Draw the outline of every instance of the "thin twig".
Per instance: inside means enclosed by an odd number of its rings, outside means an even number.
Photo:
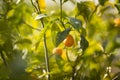
[[[76,69],[75,65],[72,69],[72,80],[75,80],[75,75]]]
[[[64,28],[65,29],[66,29],[64,24],[62,20],[63,18],[62,9],[63,11],[62,7],[63,3],[62,4],[62,0],[60,0],[60,21],[62,25]]]
[[[25,22],[22,22],[30,28],[38,31],[41,31],[41,29],[35,28]]]
[[[41,13],[40,3],[39,5],[38,0],[36,1],[37,3],[38,9],[38,13],[41,14],[42,12]]]
[[[32,4],[36,10],[37,12],[38,10],[38,9],[35,4],[34,4],[32,0],[31,1]]]

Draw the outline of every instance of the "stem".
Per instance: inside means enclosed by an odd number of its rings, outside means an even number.
[[[72,80],[75,80],[75,75],[74,75],[76,70],[75,67],[73,67],[72,72]]]
[[[22,22],[30,28],[38,31],[41,31],[41,29],[35,28],[28,24],[24,21]]]
[[[62,20],[63,17],[62,12],[62,0],[60,0],[60,21],[64,29],[66,29],[64,24]]]
[[[77,80],[75,79],[76,77],[78,72],[77,72],[76,68],[78,61],[79,63],[80,58],[83,54],[83,53],[80,55],[78,55],[75,61],[75,64],[72,68],[72,80]],[[76,73],[76,74],[75,75],[75,73]]]
[[[60,0],[60,19],[62,22],[62,0]]]
[[[49,66],[49,60],[48,55],[48,51],[46,43],[46,34],[44,34],[44,44],[45,56],[46,67],[47,73],[51,72],[50,71]],[[50,74],[48,74],[48,78],[48,80],[50,80]]]
[[[44,32],[43,42],[44,40],[44,45],[45,57],[46,70],[48,74],[49,73],[50,71],[49,64],[49,59],[47,46],[46,41],[46,34]],[[41,5],[38,4],[38,0],[37,0],[38,12],[40,15],[41,13],[41,11],[39,6]],[[43,19],[40,19],[43,29],[45,27]],[[50,80],[50,74],[49,74],[48,75],[48,80]]]
[[[45,57],[46,69],[47,73],[51,72],[50,71],[49,66],[49,62],[48,51],[46,41],[46,35],[45,33],[43,38],[44,42],[44,45]],[[44,24],[43,19],[40,20],[42,24],[43,29],[44,28]],[[48,80],[50,80],[50,74],[48,74],[48,78]]]
[[[36,10],[37,12],[38,10],[38,9],[36,5],[34,4],[32,0],[31,1],[32,4]]]

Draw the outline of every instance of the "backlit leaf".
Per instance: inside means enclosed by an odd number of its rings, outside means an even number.
[[[47,17],[47,15],[45,14],[40,14],[36,16],[35,20],[37,20],[41,19],[45,17]]]

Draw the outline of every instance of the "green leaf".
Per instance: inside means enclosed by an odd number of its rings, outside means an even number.
[[[54,22],[51,26],[51,36],[52,34],[51,38],[52,36],[52,41],[55,46],[56,44],[56,36],[59,31],[60,31],[60,27],[59,24],[55,23]]]
[[[11,10],[9,10],[6,16],[7,19],[11,18],[14,14],[15,12],[15,10],[13,9]]]
[[[83,28],[81,30],[81,35],[86,36],[87,32],[86,34],[86,30],[87,29]]]
[[[106,2],[109,0],[98,0],[100,5],[102,5],[102,7],[105,3]]]
[[[115,4],[115,6],[120,14],[120,3],[117,4]]]
[[[4,63],[6,67],[8,67],[7,64],[5,56],[3,53],[1,49],[0,50],[0,57],[2,58],[3,62]]]
[[[21,50],[26,48],[29,49],[30,49],[30,47],[32,43],[32,41],[28,39],[19,39],[15,44],[17,45],[16,49],[21,49]]]
[[[45,14],[40,14],[36,16],[35,19],[35,20],[39,20],[45,17],[47,17],[47,15]]]
[[[48,26],[45,26],[41,31],[39,37],[39,39],[36,44],[36,48],[34,49],[37,49],[39,45],[39,44],[44,36],[44,35],[48,28]]]
[[[75,18],[67,18],[70,20],[70,24],[71,23],[73,28],[75,28],[79,33],[79,30],[82,26],[82,21],[79,20]]]
[[[69,0],[64,0],[63,4],[64,3],[68,1]]]
[[[81,35],[81,38],[80,45],[83,51],[85,51],[89,45],[89,43],[83,35]]]
[[[45,25],[43,29],[41,31],[39,36],[39,40],[37,41],[35,49],[37,49],[39,45],[39,44],[44,36],[46,31],[47,31],[50,26],[52,22],[49,22],[49,23]]]
[[[31,40],[27,39],[21,39],[17,41],[16,44],[22,44],[26,43],[31,44],[32,43]]]
[[[72,28],[68,28],[64,30],[65,31],[59,32],[57,33],[56,38],[55,46],[58,46],[66,37],[69,33],[71,29]]]
[[[94,11],[95,8],[95,4],[91,1],[86,1],[78,3],[77,4],[77,5],[75,9],[76,13],[76,16],[81,15],[85,18],[87,18],[85,19],[89,18],[90,14]]]
[[[60,55],[55,55],[55,59],[57,64],[60,70],[61,69],[62,69],[64,64],[63,60]]]
[[[51,27],[51,31],[60,31],[60,25],[56,22],[52,24]]]

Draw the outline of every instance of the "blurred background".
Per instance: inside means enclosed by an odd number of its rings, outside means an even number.
[[[43,29],[40,21],[38,17],[40,14],[37,13],[35,8],[36,4],[35,0],[32,0],[34,5],[32,5],[31,0],[0,0],[0,80],[47,80],[47,78],[44,54],[43,34],[46,33],[46,39],[49,56],[51,80],[71,80],[72,71],[74,63],[77,63],[73,60],[81,53],[81,44],[79,44],[82,39],[80,39],[80,34],[84,35],[85,39],[89,42],[89,47],[87,47],[83,54],[78,61],[76,68],[76,80],[119,80],[120,64],[120,20],[119,18],[116,25],[115,19],[120,17],[120,0],[68,0],[62,5],[63,9],[63,13],[64,23],[68,22],[74,24],[73,26],[69,24],[65,26],[73,28],[69,33],[74,36],[75,42],[75,46],[68,48],[69,52],[69,56],[71,60],[71,63],[68,62],[65,54],[64,54],[63,54],[61,58],[52,56],[51,58],[53,48],[55,47],[53,39],[56,34],[51,32],[59,32],[63,30],[63,28],[59,21],[54,24],[49,24],[49,22],[60,17],[60,4],[59,0],[46,0],[46,7],[43,11],[43,15],[47,15],[45,17],[44,24],[49,25],[47,29]],[[63,44],[61,43],[59,47],[63,49],[65,53],[65,49]],[[81,23],[79,27],[77,23],[76,25],[76,21]],[[71,18],[72,20],[66,20],[66,17]],[[78,30],[82,33],[78,33],[76,29],[80,29]],[[87,44],[83,41],[84,45]],[[77,25],[77,28],[73,27]],[[117,79],[115,79],[116,77],[117,75]]]

